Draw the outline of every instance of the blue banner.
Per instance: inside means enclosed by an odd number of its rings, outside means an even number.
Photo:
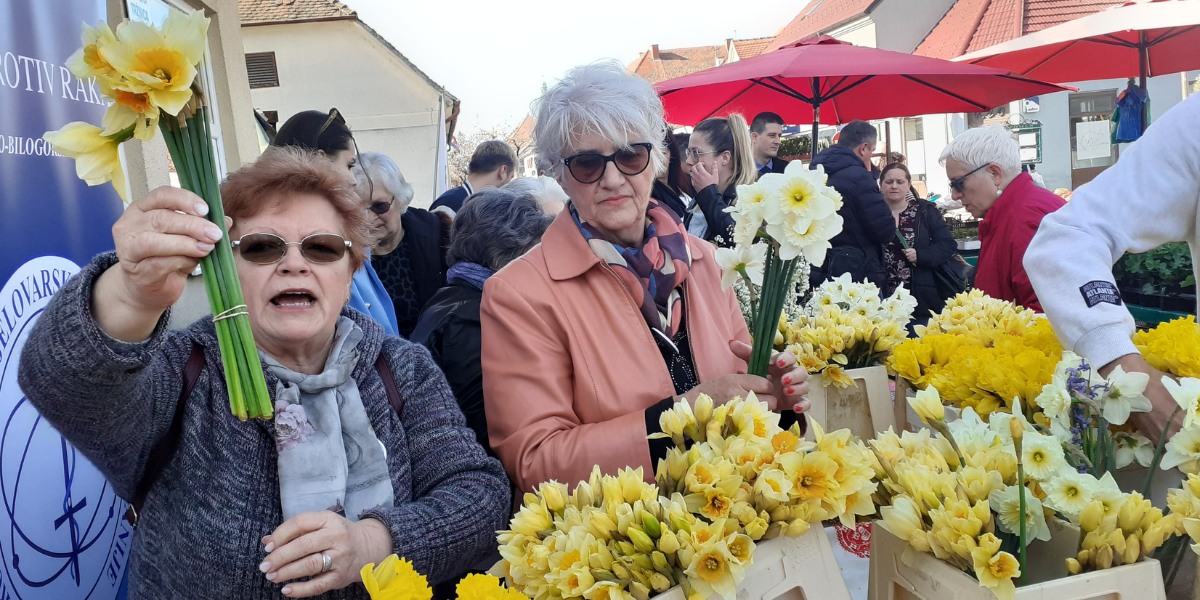
[[[64,63],[80,45],[81,25],[105,19],[105,0],[0,0],[0,283],[0,507],[0,599],[51,600],[110,600],[119,596],[127,567],[132,532],[122,517],[126,506],[96,469],[37,414],[17,385],[17,364],[28,333],[56,290],[97,253],[112,249],[111,227],[124,207],[111,185],[90,187],[76,177],[73,160],[56,154],[40,137],[75,120],[98,124],[107,106],[94,80],[76,80]]]

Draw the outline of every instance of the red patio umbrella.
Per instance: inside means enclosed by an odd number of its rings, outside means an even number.
[[[706,118],[738,112],[750,117],[762,111],[776,112],[788,123],[812,123],[815,142],[823,110],[826,121],[841,123],[856,119],[864,120],[943,113],[984,111],[1014,100],[1071,89],[1016,75],[1008,71],[853,45],[825,36],[808,38],[770,53],[655,84],[663,100],[668,122],[691,126]]]
[[[1193,0],[1153,0],[1127,3],[966,55],[954,60],[965,63],[1007,69],[1026,76],[1059,83],[1131,77],[1138,76],[1140,86],[1145,89],[1147,77],[1200,69],[1200,2]]]

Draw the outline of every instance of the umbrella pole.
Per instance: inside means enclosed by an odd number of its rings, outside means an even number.
[[[812,142],[810,152],[811,157],[815,158],[818,152],[818,139],[820,116],[820,104],[814,104],[814,118],[812,126]]]
[[[1146,32],[1143,30],[1139,32],[1139,42],[1138,46],[1139,54],[1139,85],[1148,96],[1147,82],[1148,68],[1148,45]],[[1148,111],[1149,103],[1143,103],[1142,110],[1142,131],[1144,132],[1148,125]]]

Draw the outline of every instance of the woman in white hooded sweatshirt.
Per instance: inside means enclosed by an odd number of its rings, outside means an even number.
[[[1024,266],[1047,315],[1064,346],[1089,360],[1094,365],[1102,365],[1100,372],[1107,376],[1118,364],[1127,372],[1144,372],[1151,376],[1145,394],[1153,404],[1153,412],[1132,414],[1131,421],[1154,440],[1177,405],[1160,382],[1163,374],[1147,364],[1131,341],[1136,323],[1122,302],[1112,274],[1112,266],[1126,252],[1142,253],[1168,242],[1186,241],[1196,252],[1200,222],[1200,94],[1173,107],[1124,152],[1117,164],[1104,171],[1092,182],[1077,189],[1067,206],[1045,217],[1024,258]]]

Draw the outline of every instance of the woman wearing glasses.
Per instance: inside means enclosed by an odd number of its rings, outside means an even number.
[[[541,245],[511,263],[485,283],[481,314],[485,409],[491,444],[517,486],[526,492],[543,481],[584,481],[595,464],[608,474],[625,467],[641,467],[648,481],[670,442],[647,441],[647,435],[659,429],[659,415],[679,399],[693,402],[703,392],[719,404],[751,392],[780,410],[805,410],[806,374],[787,353],[774,357],[770,379],[745,375],[750,348],[747,328],[732,290],[722,290],[713,247],[687,234],[678,218],[650,197],[655,177],[665,169],[663,107],[649,83],[628,73],[616,62],[601,62],[573,69],[540,99],[534,137],[539,159],[551,169],[572,201],[544,233]]]
[[[354,172],[359,156],[355,140],[344,118],[337,109],[333,108],[327,113],[316,111],[303,111],[291,116],[279,130],[273,142],[274,147],[295,147],[318,152],[333,162],[351,185],[356,183]],[[351,292],[350,306],[374,318],[390,335],[398,335],[399,331],[393,302],[379,276],[369,260],[355,274]]]
[[[689,216],[688,231],[704,240],[732,247],[733,217],[724,210],[736,202],[737,186],[750,184],[757,180],[757,170],[754,162],[748,127],[743,117],[735,113],[726,118],[709,118],[697,125],[691,135],[686,153],[687,161],[691,167],[690,175],[693,186],[697,191]]]
[[[952,191],[952,198],[959,201],[975,218],[984,220],[979,224],[980,255],[975,271],[974,287],[993,297],[1014,302],[1021,306],[1041,312],[1042,307],[1023,265],[1024,255],[1044,216],[1064,206],[1065,202],[1052,192],[1036,185],[1028,174],[1022,172],[1018,144],[1010,132],[1000,125],[971,129],[955,138],[942,152],[940,160],[945,167]]]
[[[362,154],[355,170],[358,194],[368,201],[368,225],[373,239],[370,261],[394,307],[399,335],[407,338],[411,336],[423,307],[446,282],[447,264],[446,260],[452,219],[444,213],[408,207],[414,193],[393,160],[380,153],[368,152]]]
[[[129,206],[114,227],[115,253],[101,254],[58,292],[30,335],[21,362],[20,385],[38,411],[103,473],[121,497],[142,499],[131,560],[129,597],[136,600],[167,597],[268,599],[277,597],[368,598],[359,581],[361,567],[397,552],[433,582],[444,581],[495,547],[494,531],[507,521],[510,497],[502,467],[475,442],[440,371],[423,348],[386,334],[376,322],[348,308],[351,276],[364,260],[365,224],[361,201],[332,162],[295,149],[270,149],[257,163],[231,175],[222,187],[246,309],[275,405],[275,419],[241,421],[230,413],[212,317],[203,318],[184,331],[166,331],[167,312],[182,292],[184,278],[212,248],[222,233],[202,218],[207,207],[191,192],[163,187]]]

